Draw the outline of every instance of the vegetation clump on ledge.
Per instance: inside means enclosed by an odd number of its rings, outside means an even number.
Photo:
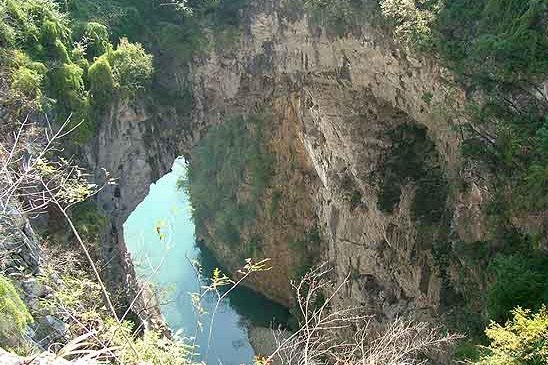
[[[105,95],[125,97],[134,97],[138,91],[146,87],[153,75],[152,57],[138,44],[121,39],[115,48],[111,42],[111,37],[106,26],[95,22],[74,22],[62,11],[57,3],[51,0],[1,0],[0,5],[0,59],[11,80],[11,92],[33,100],[36,108],[63,120],[70,115],[74,125],[82,123],[74,138],[77,143],[85,143],[94,134],[96,119],[101,117],[96,113],[97,107],[105,104]],[[113,83],[108,83],[108,75],[104,75],[105,68],[96,67],[92,64],[103,57],[108,59],[113,77]],[[90,62],[92,74],[89,79]]]

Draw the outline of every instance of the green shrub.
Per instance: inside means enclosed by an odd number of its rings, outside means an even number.
[[[84,86],[83,77],[84,72],[82,68],[75,64],[64,64],[49,72],[49,89],[51,94],[57,101],[57,111],[59,114],[59,119],[64,119],[71,115],[71,125],[81,124],[71,136],[75,142],[81,144],[87,142],[93,135],[95,131],[95,123],[90,117],[90,106],[88,96]]]
[[[94,22],[89,22],[84,25],[82,36],[85,39],[86,43],[87,56],[89,60],[93,60],[109,51],[112,47],[109,39],[110,37],[108,30],[106,26],[102,24]]]
[[[83,70],[78,66],[74,64],[64,64],[59,67],[53,71],[52,84],[54,90],[57,95],[64,95],[62,94],[69,90],[80,92],[84,92],[83,74]]]
[[[45,46],[54,46],[57,41],[60,41],[66,31],[58,22],[51,21],[46,19],[41,26],[41,43]]]
[[[67,22],[58,9],[56,2],[46,0],[42,1],[26,0],[6,0],[0,7],[3,11],[5,15],[3,20],[14,30],[16,43],[23,48],[29,50],[36,49],[37,44],[41,43],[43,46],[52,47],[57,39],[68,44],[70,39],[70,33]]]
[[[9,25],[1,18],[0,19],[0,47],[5,48],[10,48],[14,46],[15,45],[16,37],[16,33],[14,29]],[[0,6],[0,13],[3,10]]]
[[[424,51],[431,50],[434,45],[434,35],[432,27],[442,4],[438,1],[430,1],[420,0],[415,2],[403,0],[381,0],[380,5],[383,15],[392,20],[394,27],[394,34],[401,42],[412,48]]]
[[[106,56],[111,67],[116,87],[121,91],[123,95],[133,96],[137,91],[144,89],[150,80],[152,75],[153,70],[152,55],[148,54],[140,44],[136,43],[130,43],[126,38],[122,38],[115,51],[109,52]]]
[[[503,325],[492,322],[486,330],[486,334],[490,341],[490,345],[486,349],[486,353],[474,364],[479,365],[545,365],[548,361],[548,311],[544,305],[535,313],[529,310],[518,307],[511,312],[511,318]]]
[[[111,320],[106,322],[106,330],[102,337],[114,345],[117,349],[117,360],[123,364],[142,364],[144,363],[152,365],[192,365],[191,357],[194,355],[192,346],[188,345],[181,339],[176,336],[170,339],[153,330],[148,330],[140,337],[135,337],[133,330],[133,325],[126,321],[121,325]]]
[[[457,361],[476,361],[480,359],[481,354],[479,346],[471,341],[467,339],[459,342],[456,347],[454,356]]]
[[[438,38],[437,42],[439,51],[445,62],[455,70],[460,78],[468,84],[486,91],[492,92],[498,89],[504,93],[509,92],[508,86],[517,87],[530,84],[536,80],[543,80],[548,70],[548,50],[547,25],[545,21],[546,2],[542,0],[522,1],[500,0],[456,0],[445,2],[440,12],[434,28]],[[500,88],[505,87],[505,92]],[[503,104],[503,100],[498,100]]]
[[[113,319],[109,310],[105,307],[100,285],[90,279],[89,273],[70,267],[61,259],[56,263],[64,265],[60,270],[65,274],[48,284],[56,288],[53,295],[42,299],[40,303],[43,309],[54,314],[60,318],[64,318],[68,325],[68,332],[73,339],[93,331],[94,335],[79,343],[78,350],[85,354],[101,353],[105,363],[116,363],[134,365],[143,363],[157,365],[191,365],[192,350],[184,341],[175,336],[169,339],[154,330],[136,331],[133,323],[127,320],[120,323]],[[43,278],[47,281],[51,276]]]
[[[13,73],[12,78],[12,82],[11,87],[16,91],[30,98],[35,99],[40,99],[41,95],[42,95],[41,90],[44,74],[31,69],[24,66],[21,66]]]
[[[85,143],[95,132],[95,122],[91,119],[89,93],[93,95],[93,105],[101,110],[116,95],[132,97],[147,85],[151,78],[153,70],[152,57],[146,53],[141,45],[122,39],[115,51],[109,42],[110,36],[107,26],[87,18],[72,23],[60,10],[58,2],[51,0],[0,0],[0,41],[2,62],[10,73],[13,90],[28,97],[49,102],[47,110],[51,112],[54,119],[60,122],[72,115],[72,125],[83,123],[72,135],[74,142]],[[64,5],[67,9],[85,4],[91,18],[96,10],[102,12],[106,20],[122,19],[125,15],[125,10],[134,6],[126,0],[102,1],[74,0]],[[89,60],[105,57],[95,64],[89,77]],[[140,7],[149,8],[148,4],[141,2]],[[77,37],[78,42],[73,43],[72,35]],[[141,31],[143,27],[136,27],[135,31]]]
[[[49,55],[51,59],[67,64],[71,63],[71,62],[67,48],[63,42],[59,40],[56,40],[51,48],[49,48],[50,52]]]
[[[470,57],[476,64],[485,63],[486,60],[490,61],[485,66],[495,67],[490,71],[497,71],[502,78],[512,80],[518,80],[528,76],[533,77],[538,76],[543,77],[548,70],[548,40],[545,33],[547,28],[544,22],[547,3],[543,0],[521,1],[501,0],[487,0],[478,28],[479,34],[474,47],[471,51]]]
[[[79,45],[73,49],[72,50],[70,55],[70,59],[71,59],[73,63],[80,67],[83,71],[83,78],[85,82],[85,85],[88,85],[88,72],[90,65],[89,61],[86,57],[85,49],[84,49],[83,45]]]
[[[40,37],[40,30],[36,20],[31,17],[29,5],[31,5],[30,1],[26,1],[6,0],[2,5],[1,12],[4,16],[2,20],[13,29],[15,43],[26,45],[31,41],[38,42]]]
[[[51,71],[49,79],[50,84],[50,88],[59,105],[63,106],[65,111],[73,112],[78,110],[82,106],[83,100],[85,97],[84,93],[83,70],[78,66],[74,64],[68,64],[66,63]]]
[[[10,282],[9,280],[2,275],[0,275],[0,343],[9,345],[10,347],[18,345],[25,331],[27,325],[32,322],[32,318],[25,304],[21,299],[14,286]]]
[[[109,100],[115,91],[125,97],[134,97],[138,91],[144,89],[149,82],[153,73],[152,56],[144,51],[141,45],[128,42],[127,39],[122,39],[115,51],[108,50],[106,54],[100,57],[93,63],[88,72],[90,91],[97,106],[104,106]]]
[[[106,57],[100,57],[91,65],[88,71],[88,76],[90,87],[90,91],[96,106],[101,107],[107,104],[113,95],[115,84],[112,69]]]
[[[531,257],[520,254],[517,254],[508,256],[498,255],[490,266],[490,270],[493,272],[496,281],[489,289],[487,293],[487,309],[491,319],[500,322],[505,320],[512,309],[518,306],[529,309],[538,310],[541,305],[548,302],[548,258],[541,256]]]

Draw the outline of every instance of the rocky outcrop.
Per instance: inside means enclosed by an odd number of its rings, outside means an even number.
[[[429,317],[454,296],[459,268],[443,264],[437,254],[456,242],[466,245],[485,239],[487,233],[482,212],[487,200],[488,185],[463,166],[459,157],[460,132],[457,109],[465,96],[453,86],[450,74],[432,60],[414,57],[394,43],[390,36],[369,25],[341,37],[332,36],[324,27],[313,25],[306,13],[300,20],[288,19],[282,1],[254,2],[246,12],[249,19],[241,39],[230,50],[215,52],[195,62],[193,72],[195,104],[193,119],[207,125],[221,123],[227,115],[253,112],[265,108],[273,112],[273,125],[270,146],[277,160],[273,189],[281,187],[289,180],[293,194],[298,194],[298,199],[282,199],[281,210],[292,212],[299,218],[293,226],[292,238],[301,239],[308,229],[317,225],[323,238],[314,251],[322,253],[318,259],[330,261],[341,281],[348,275],[353,279],[342,300],[354,304],[364,304],[371,312],[390,317],[407,312]],[[288,237],[270,232],[287,232],[288,227],[264,211],[256,221],[266,237],[262,254],[274,257],[272,265],[280,281],[287,283],[295,270],[295,251],[291,249]],[[268,284],[265,275],[252,284],[271,297],[286,303],[291,301],[288,290]],[[222,262],[233,262],[236,255],[219,248],[221,243],[210,243]],[[294,158],[286,159],[287,151],[294,151]],[[265,201],[272,199],[267,192]]]
[[[103,253],[112,266],[112,281],[123,286],[131,269],[119,270],[113,268],[131,266],[123,242],[122,225],[130,213],[145,196],[151,183],[169,170],[176,156],[183,154],[191,159],[191,150],[209,126],[221,123],[231,115],[246,114],[268,110],[272,115],[268,146],[275,156],[275,172],[270,187],[261,199],[255,230],[261,232],[263,241],[259,255],[272,258],[273,271],[256,276],[249,284],[269,297],[287,305],[291,303],[290,281],[309,257],[330,262],[339,280],[349,276],[352,280],[340,302],[365,305],[372,312],[389,318],[407,311],[429,317],[457,295],[459,270],[458,263],[443,263],[443,251],[457,242],[468,246],[485,239],[487,234],[482,211],[488,199],[488,185],[459,160],[460,139],[458,113],[447,108],[458,108],[463,98],[462,92],[452,86],[451,76],[433,60],[415,57],[399,47],[386,33],[366,24],[343,36],[335,36],[320,25],[315,25],[307,14],[289,17],[284,0],[253,1],[241,15],[246,19],[242,37],[232,45],[220,45],[206,55],[194,58],[186,85],[191,85],[194,104],[190,118],[182,117],[177,108],[151,107],[145,100],[135,104],[119,103],[99,126],[94,146],[88,152],[90,165],[110,171],[118,180],[117,186],[109,186],[97,196],[99,205],[112,218]],[[198,227],[203,242],[212,248],[221,262],[234,269],[244,254],[208,237],[207,227]],[[274,214],[270,208],[275,195],[282,198]],[[313,230],[319,230],[321,240],[306,240]],[[163,69],[164,78],[178,70]],[[294,242],[306,243],[296,248]]]
[[[289,339],[293,335],[289,332],[283,331],[276,331],[270,328],[254,326],[250,326],[248,330],[248,336],[251,344],[255,352],[260,359],[262,357],[266,358],[270,356],[279,348],[280,344]],[[272,365],[281,365],[283,364],[278,355],[273,358]]]
[[[87,159],[87,164],[95,173],[96,182],[105,181],[105,173],[114,179],[114,183],[106,185],[96,196],[97,207],[110,219],[102,239],[102,260],[107,263],[105,272],[111,292],[117,298],[122,315],[133,301],[129,317],[148,326],[164,328],[159,308],[153,304],[156,300],[151,290],[143,286],[136,277],[131,258],[124,241],[123,224],[138,204],[146,197],[150,185],[170,170],[174,160],[179,154],[175,143],[172,143],[172,131],[168,122],[162,120],[160,115],[147,112],[147,98],[143,97],[139,101],[132,103],[125,100],[117,100],[99,122],[96,135],[92,143],[86,147],[84,155]]]

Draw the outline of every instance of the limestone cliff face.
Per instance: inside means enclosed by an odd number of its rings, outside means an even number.
[[[115,180],[115,184],[105,186],[96,197],[97,206],[109,217],[109,224],[103,236],[102,255],[107,268],[104,272],[108,277],[108,283],[123,313],[140,291],[141,284],[137,282],[132,262],[124,241],[123,232],[123,224],[139,203],[146,197],[150,185],[170,170],[174,160],[179,154],[170,142],[168,122],[160,123],[160,116],[148,112],[146,106],[147,98],[137,102],[117,101],[98,123],[97,132],[92,144],[86,147],[85,156],[98,182],[104,181],[106,171]],[[145,290],[134,305],[133,312],[146,322],[151,319],[156,320],[162,318],[157,309],[148,302],[155,300],[149,291]]]
[[[443,250],[457,242],[473,249],[474,242],[484,240],[487,234],[482,213],[488,194],[488,185],[460,161],[458,149],[460,141],[458,113],[448,107],[458,108],[464,95],[452,86],[451,76],[433,60],[414,57],[396,45],[388,34],[366,25],[342,37],[333,36],[323,27],[314,25],[307,14],[297,19],[288,15],[285,2],[278,0],[254,1],[241,15],[246,19],[241,39],[229,46],[217,47],[208,54],[194,59],[188,81],[192,87],[194,100],[191,118],[183,118],[174,110],[163,108],[145,108],[145,102],[134,105],[119,104],[99,127],[94,147],[89,152],[90,164],[110,171],[119,179],[118,186],[107,187],[97,198],[101,206],[113,219],[104,254],[129,268],[127,256],[123,243],[122,225],[129,214],[146,195],[149,184],[168,171],[175,157],[181,154],[191,157],[191,149],[210,126],[221,123],[230,116],[269,110],[273,117],[268,133],[270,149],[275,157],[273,181],[260,201],[257,220],[251,230],[262,233],[263,242],[257,256],[272,258],[273,271],[256,276],[249,284],[271,298],[288,305],[292,302],[289,280],[313,259],[330,261],[340,281],[349,275],[352,280],[340,302],[365,305],[373,312],[389,318],[408,311],[429,317],[461,290],[457,282],[459,263],[444,261]],[[225,266],[234,270],[241,262],[243,248],[238,252],[209,237],[207,227],[198,227],[199,235]],[[123,283],[122,272],[113,270],[113,281]],[[322,239],[309,239],[317,229]],[[276,209],[271,209],[274,198],[280,201]],[[166,68],[165,75],[177,72]]]
[[[274,115],[270,147],[276,157],[276,171],[272,189],[285,185],[283,193],[299,196],[281,200],[282,218],[270,215],[266,210],[258,216],[257,227],[264,232],[265,241],[261,254],[272,258],[276,283],[287,283],[299,265],[296,252],[291,243],[306,236],[307,231],[317,226],[322,238],[316,247],[306,247],[306,252],[314,252],[317,260],[328,260],[334,267],[340,281],[349,274],[352,281],[341,301],[366,305],[371,311],[389,317],[406,312],[429,317],[459,291],[456,278],[459,270],[454,263],[443,263],[443,251],[455,242],[469,246],[487,237],[482,212],[487,199],[487,185],[460,162],[458,149],[460,141],[458,109],[464,95],[452,85],[451,76],[434,61],[415,57],[398,47],[389,36],[368,25],[342,37],[336,37],[320,26],[314,26],[306,14],[298,20],[288,18],[284,3],[277,1],[261,1],[253,4],[244,14],[249,18],[241,39],[228,50],[214,52],[194,62],[192,75],[195,100],[193,119],[207,125],[221,123],[226,116],[239,113],[248,113],[267,108]],[[270,285],[268,273],[251,284],[269,296],[285,303],[291,303],[289,286]],[[209,244],[223,261],[233,267],[238,255],[209,240]],[[271,190],[263,199],[268,202],[271,198]]]

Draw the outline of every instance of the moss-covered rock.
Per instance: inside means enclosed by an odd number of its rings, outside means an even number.
[[[10,347],[16,347],[21,343],[23,334],[28,324],[32,322],[32,318],[25,304],[21,299],[15,287],[7,278],[0,274],[0,343],[6,344]]]

